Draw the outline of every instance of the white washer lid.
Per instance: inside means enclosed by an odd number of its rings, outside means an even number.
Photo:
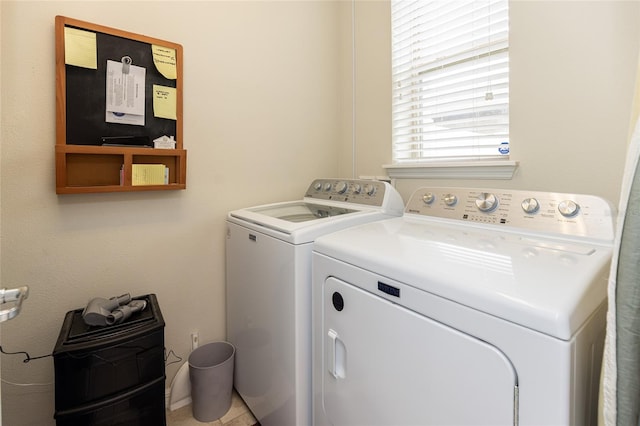
[[[265,214],[265,210],[287,212],[304,211],[299,208],[302,202],[296,201],[265,205],[232,211],[228,213],[226,220],[293,244],[303,244],[312,242],[319,236],[349,227],[392,217],[383,213],[380,209],[368,207],[349,208],[350,212],[333,216],[319,216],[313,219],[294,221],[271,215]]]
[[[313,242],[316,237],[348,227],[383,219],[402,215],[404,207],[402,198],[395,188],[386,182],[354,179],[316,179],[310,185],[302,200],[280,202],[245,208],[232,211],[227,214],[227,220],[293,244],[303,244]]]

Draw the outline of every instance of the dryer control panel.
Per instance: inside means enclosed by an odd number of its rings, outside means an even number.
[[[386,186],[385,182],[380,181],[353,179],[316,179],[310,185],[305,194],[305,198],[310,198],[360,204],[379,207],[383,205],[385,198]]]
[[[525,230],[592,238],[610,241],[614,238],[614,210],[610,203],[599,197],[588,195],[513,190],[458,188],[420,188],[414,192],[405,208],[405,216],[414,215],[456,220],[478,224],[513,227]]]

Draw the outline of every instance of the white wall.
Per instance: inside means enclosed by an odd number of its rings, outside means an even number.
[[[2,170],[1,279],[3,287],[29,285],[31,292],[20,316],[2,326],[2,346],[9,351],[26,350],[33,356],[51,353],[66,311],[84,306],[92,297],[109,297],[129,292],[133,295],[156,293],[166,322],[165,345],[186,360],[190,346],[190,331],[199,329],[201,343],[225,338],[224,273],[225,213],[236,208],[299,197],[313,178],[337,174],[338,126],[338,35],[334,29],[338,9],[335,2],[129,2],[1,1]],[[56,196],[54,166],[55,112],[54,17],[58,14],[180,43],[184,45],[184,147],[188,150],[187,187],[186,191]],[[21,356],[2,356],[2,380],[18,383],[43,383],[28,388],[2,383],[4,423],[11,426],[53,424],[53,358],[23,363]],[[166,369],[170,381],[179,363]]]
[[[596,194],[617,203],[629,132],[632,102],[640,42],[640,1],[510,1],[510,134],[511,158],[521,164],[513,180],[470,181],[466,180],[398,180],[397,187],[406,199],[418,187],[431,185],[512,188]],[[356,37],[356,170],[358,175],[384,175],[382,165],[391,163],[390,91],[389,10],[386,2],[357,1],[355,13]],[[351,168],[341,165],[341,174],[348,174]]]

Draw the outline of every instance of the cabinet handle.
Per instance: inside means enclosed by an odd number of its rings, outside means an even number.
[[[29,291],[27,286],[23,286],[15,289],[8,289],[4,288],[0,289],[0,305],[15,302],[13,306],[8,309],[0,310],[0,322],[8,321],[18,315],[21,309],[22,303],[28,296]]]
[[[337,379],[344,379],[346,376],[346,348],[342,340],[338,336],[337,332],[329,328],[328,335],[329,340],[328,361],[328,370],[333,377]]]

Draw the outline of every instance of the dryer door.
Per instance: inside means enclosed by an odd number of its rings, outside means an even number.
[[[322,351],[324,419],[317,423],[343,425],[514,425],[517,402],[517,377],[512,365],[503,353],[495,347],[335,278],[325,280],[323,291],[323,337]]]

